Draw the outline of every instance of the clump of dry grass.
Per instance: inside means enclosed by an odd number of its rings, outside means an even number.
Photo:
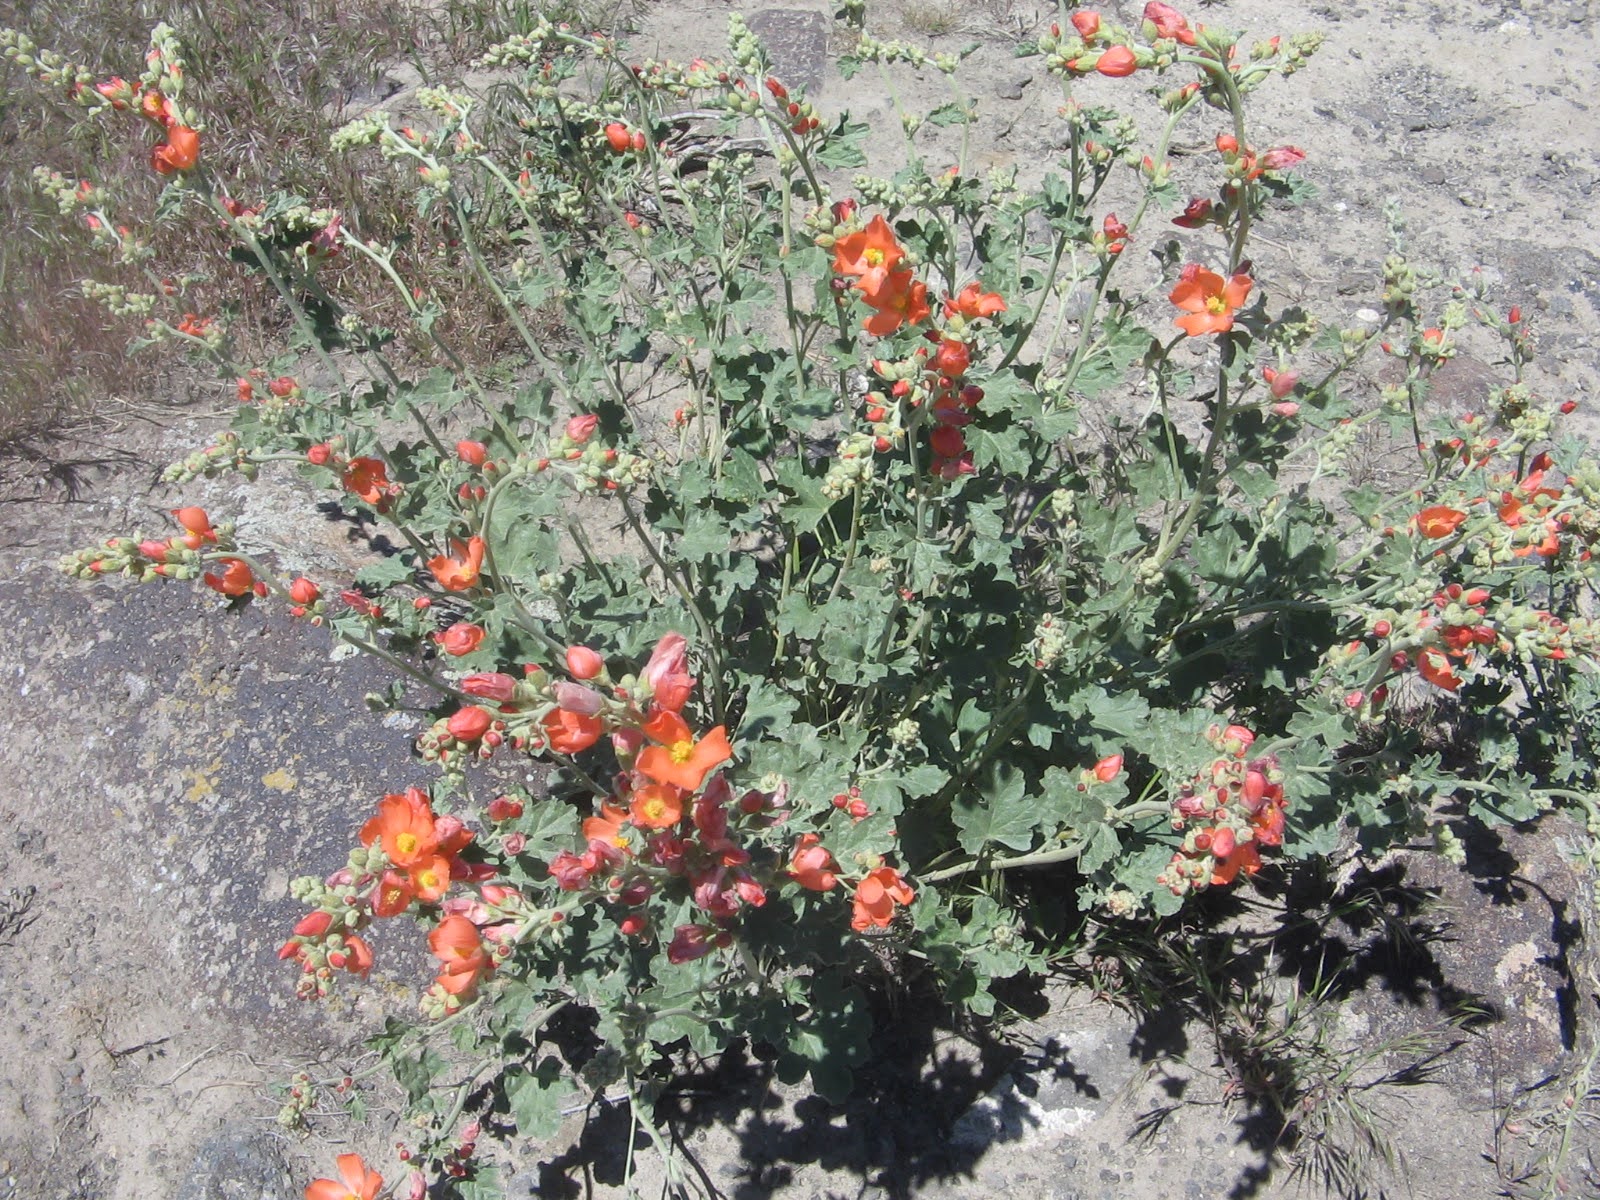
[[[277,190],[298,193],[315,206],[336,208],[363,234],[406,246],[402,262],[410,281],[438,296],[445,310],[439,328],[468,362],[487,366],[510,346],[510,331],[486,321],[470,271],[428,222],[417,217],[406,188],[389,173],[362,172],[328,148],[328,136],[343,120],[387,95],[386,72],[404,64],[428,82],[452,81],[488,44],[529,27],[542,6],[556,18],[612,28],[633,0],[543,3],[533,0],[295,0],[267,6],[247,0],[0,0],[0,21],[104,75],[138,73],[151,27],[164,19],[183,39],[193,102],[205,116],[205,160],[228,177],[232,193],[248,203]],[[31,183],[34,166],[109,182],[122,212],[153,204],[161,186],[128,122],[81,123],[0,64],[0,157],[0,356],[0,448],[56,432],[94,413],[106,399],[179,400],[188,390],[217,399],[231,392],[231,381],[191,380],[174,389],[170,355],[125,356],[119,348],[139,332],[135,322],[115,320],[78,292],[83,278],[119,282],[117,270]],[[161,274],[194,280],[185,299],[197,313],[226,313],[244,354],[263,356],[281,342],[282,317],[264,285],[227,260],[219,233],[208,228],[167,226],[152,241]],[[338,272],[338,288],[379,323],[403,328],[398,302],[384,283],[348,265]]]

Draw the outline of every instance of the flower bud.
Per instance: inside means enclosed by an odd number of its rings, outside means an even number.
[[[294,932],[297,936],[310,938],[319,937],[326,933],[332,923],[332,914],[325,910],[319,910],[308,914],[300,919],[294,927]]]
[[[493,672],[481,672],[466,676],[461,682],[461,690],[473,697],[493,700],[503,704],[513,699],[517,681],[514,677],[503,673]]]
[[[604,697],[594,689],[565,681],[555,683],[552,690],[559,706],[569,712],[585,716],[592,716],[600,712],[604,704]]]
[[[490,728],[493,722],[493,715],[487,710],[481,707],[474,706],[461,709],[451,716],[447,723],[447,728],[451,736],[461,742],[471,742],[480,739]]]
[[[444,652],[453,656],[464,656],[476,650],[483,640],[485,632],[482,627],[467,622],[457,622],[436,636],[437,642]]]
[[[1092,770],[1095,777],[1099,782],[1107,783],[1112,780],[1121,772],[1124,760],[1122,754],[1115,754],[1101,758]]]
[[[569,672],[576,678],[580,680],[592,679],[600,675],[605,669],[604,661],[598,653],[588,647],[580,646],[573,646],[566,651],[566,661]]]
[[[483,443],[470,440],[462,440],[457,442],[456,449],[459,459],[471,467],[482,467],[487,460],[488,455],[487,448]]]

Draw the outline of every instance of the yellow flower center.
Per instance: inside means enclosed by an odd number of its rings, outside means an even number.
[[[689,761],[693,755],[694,745],[689,739],[674,743],[668,751],[673,762],[680,765]]]
[[[642,806],[643,815],[648,822],[655,823],[663,821],[668,810],[664,800],[659,797],[654,797],[644,802]]]
[[[410,832],[405,832],[398,835],[396,839],[396,846],[399,852],[404,855],[410,855],[415,852],[419,844],[418,838]]]
[[[1226,315],[1230,310],[1221,293],[1207,297],[1205,303],[1206,309],[1209,313],[1217,315]]]
[[[867,248],[862,256],[870,267],[877,267],[882,265],[885,259],[884,251],[874,248]]]
[[[432,870],[426,870],[417,875],[418,884],[421,889],[431,891],[438,887],[440,883],[438,874]]]

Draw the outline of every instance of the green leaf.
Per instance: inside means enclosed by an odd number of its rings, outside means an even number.
[[[906,795],[915,798],[930,796],[938,792],[950,779],[947,772],[932,764],[925,763],[902,770],[897,778],[900,785]]]
[[[1121,842],[1116,832],[1110,825],[1101,824],[1096,826],[1090,834],[1079,859],[1079,868],[1087,874],[1092,874],[1115,859],[1121,851]]]
[[[394,585],[411,581],[414,573],[404,554],[392,554],[363,567],[354,575],[354,581],[358,586],[377,589],[383,591]]]
[[[562,850],[571,848],[577,841],[580,824],[577,814],[568,803],[557,800],[545,800],[526,804],[524,814],[514,822],[515,831],[526,836],[527,842],[523,853],[538,858],[547,857]]]
[[[867,165],[867,159],[860,147],[870,129],[865,122],[853,121],[842,114],[838,122],[829,130],[827,136],[815,153],[816,160],[823,165],[831,168],[844,169],[858,168]]]
[[[1131,692],[1112,696],[1101,686],[1095,685],[1071,695],[1067,703],[1067,710],[1073,717],[1083,720],[1092,728],[1112,735],[1127,742],[1134,742],[1141,738],[1147,730],[1150,717],[1150,705],[1139,694]]]
[[[684,531],[678,546],[679,554],[687,561],[698,562],[707,557],[725,553],[729,548],[730,539],[727,523],[716,511],[692,511],[686,519]]]
[[[975,102],[970,101],[964,104],[952,101],[941,105],[930,112],[925,119],[928,123],[941,127],[969,124],[974,120]]]
[[[567,1101],[577,1093],[577,1088],[567,1077],[559,1059],[548,1054],[532,1072],[520,1067],[513,1067],[504,1074],[503,1085],[512,1117],[523,1136],[539,1139],[551,1137],[558,1131],[563,1119],[562,1110]]]
[[[996,843],[1023,852],[1033,847],[1037,825],[1037,813],[1034,806],[1025,799],[1026,784],[1022,772],[1008,764],[996,763],[988,768],[985,779],[975,791],[961,793],[952,808],[952,817],[959,831],[958,840],[963,850],[975,856]]]

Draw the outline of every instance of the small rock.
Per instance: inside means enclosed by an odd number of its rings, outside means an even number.
[[[1019,73],[1000,80],[996,86],[996,94],[999,98],[1009,100],[1017,100],[1022,98],[1024,91],[1032,81],[1032,75],[1028,73]]]
[[[290,1200],[298,1194],[276,1140],[256,1130],[235,1126],[224,1130],[210,1139],[199,1149],[173,1200]]]

